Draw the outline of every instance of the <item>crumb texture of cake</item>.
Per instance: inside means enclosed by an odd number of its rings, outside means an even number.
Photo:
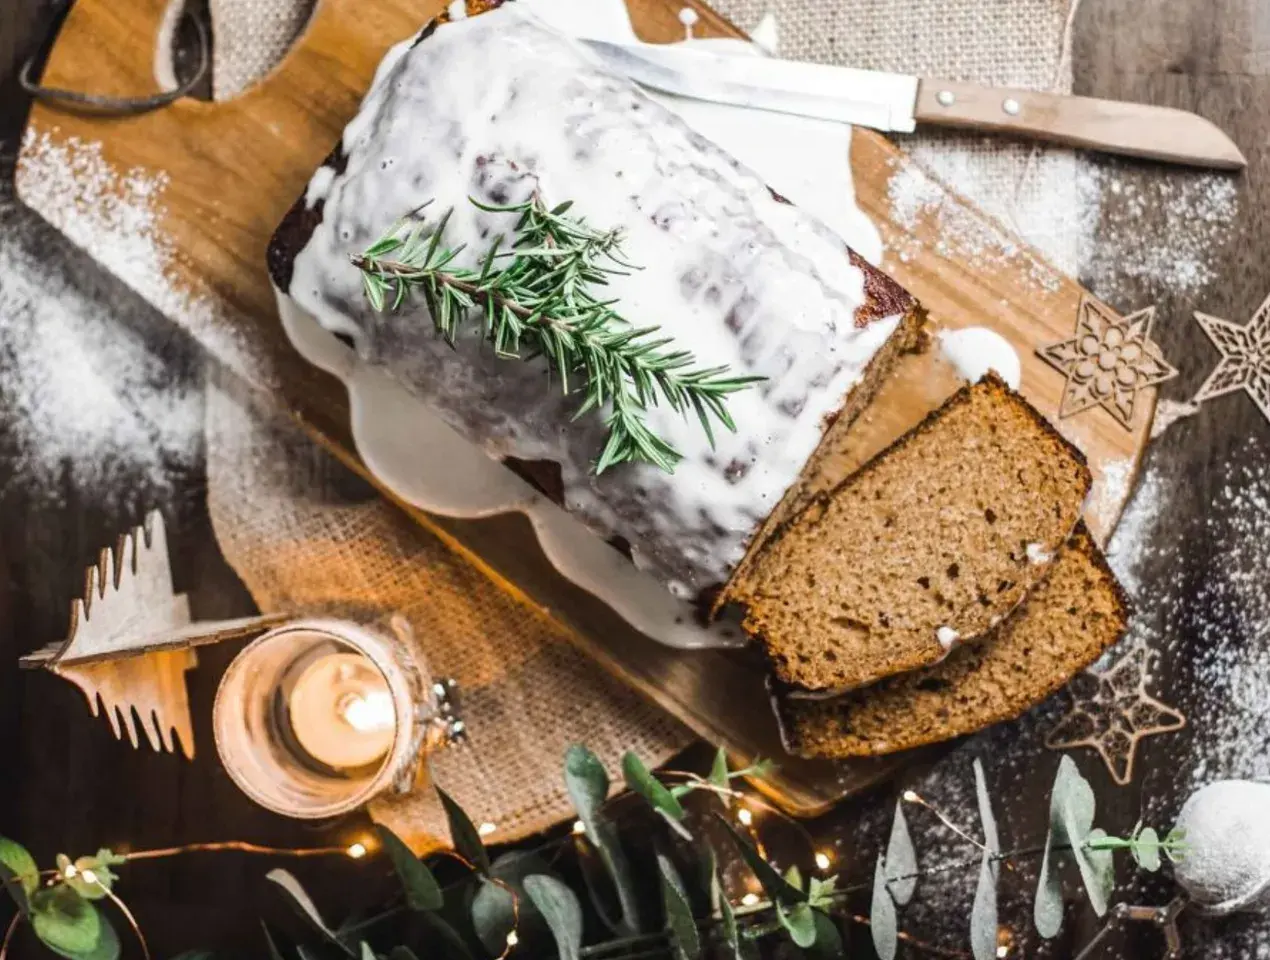
[[[824,696],[863,686],[892,675],[932,665],[1001,622],[1044,576],[1076,525],[1092,479],[1082,455],[1000,378],[992,374],[958,391],[924,421],[837,488],[820,495],[762,547],[747,577],[734,584],[721,600],[741,605],[746,630],[763,645],[779,681],[805,696]]]
[[[461,434],[501,461],[547,465],[563,506],[603,538],[628,543],[632,559],[686,599],[696,599],[726,583],[765,523],[795,485],[829,429],[844,431],[899,350],[915,341],[920,318],[914,299],[875,269],[847,253],[843,240],[809,214],[775,197],[759,177],[626,80],[606,72],[585,48],[509,4],[479,15],[431,26],[387,55],[357,116],[275,235],[268,259],[276,287],[326,329],[350,339],[363,359],[382,366]],[[399,311],[378,313],[367,306],[351,259],[424,203],[429,223],[450,209],[446,246],[464,246],[454,265],[477,268],[495,236],[514,233],[515,215],[473,205],[514,205],[537,195],[550,207],[571,200],[570,215],[624,234],[623,257],[639,268],[610,278],[604,296],[635,327],[655,326],[701,368],[725,366],[734,374],[766,378],[726,401],[737,432],[715,426],[713,447],[692,411],[686,417],[664,405],[649,409],[646,424],[684,454],[673,475],[647,464],[624,464],[597,477],[591,469],[608,433],[601,411],[574,420],[581,396],[564,396],[543,359],[500,359],[484,341],[479,317],[466,325],[454,350],[436,331],[422,298],[412,297]]]
[[[832,699],[788,698],[777,688],[773,694],[787,749],[804,757],[841,758],[887,754],[969,734],[1017,716],[1054,693],[1077,672],[1091,664],[1124,634],[1129,613],[1124,595],[1084,524],[1062,548],[1048,575],[1009,618],[979,643],[961,647],[936,666],[883,680],[876,685]]]

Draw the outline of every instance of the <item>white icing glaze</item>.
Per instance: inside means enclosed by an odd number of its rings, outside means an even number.
[[[869,263],[880,266],[885,248],[878,228],[856,204],[850,162],[852,130],[849,125],[679,98],[651,92],[648,96],[680,115],[692,127],[741,160],[768,184],[804,211],[817,217]],[[577,37],[589,37],[624,43],[639,43],[624,2],[597,0],[516,0],[517,6],[528,9],[557,30]],[[762,55],[762,44],[756,36],[752,42],[731,38],[694,39],[693,44],[733,55]]]
[[[1012,389],[1018,390],[1021,382],[1021,363],[1017,352],[1004,337],[992,330],[982,327],[972,327],[956,330],[942,330],[937,335],[942,357],[952,364],[962,378],[972,382],[977,381],[990,370],[995,370]]]
[[[510,6],[441,28],[417,46],[402,45],[385,59],[361,111],[344,132],[345,170],[315,178],[306,197],[324,205],[322,220],[295,262],[289,293],[327,329],[351,336],[365,356],[388,367],[451,424],[494,456],[560,463],[567,507],[600,533],[625,537],[636,559],[685,596],[726,580],[754,531],[794,480],[819,441],[823,425],[899,322],[896,316],[857,329],[853,311],[863,300],[862,276],[846,259],[840,239],[823,225],[770,195],[763,180],[655,105],[625,81],[602,72],[584,49],[553,33],[522,10]],[[576,401],[548,391],[541,363],[498,361],[470,335],[454,353],[435,334],[421,304],[389,317],[367,310],[348,260],[404,213],[433,198],[437,210],[455,208],[446,239],[468,244],[470,264],[493,233],[511,230],[507,215],[479,212],[465,198],[515,202],[534,188],[551,203],[566,198],[596,226],[624,226],[626,255],[644,269],[609,286],[632,323],[657,323],[702,363],[769,377],[765,384],[732,397],[729,408],[742,430],[719,435],[713,452],[698,425],[662,407],[649,412],[648,422],[686,456],[672,477],[648,466],[624,466],[598,479],[588,473],[605,433],[599,416],[569,423]]]
[[[1025,550],[1026,555],[1030,563],[1035,564],[1041,564],[1048,563],[1052,558],[1052,554],[1044,548],[1043,544],[1037,542],[1027,543]]]

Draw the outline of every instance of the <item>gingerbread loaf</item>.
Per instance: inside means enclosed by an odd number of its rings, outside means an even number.
[[[837,698],[816,700],[789,696],[777,686],[772,692],[785,743],[789,751],[806,757],[841,758],[887,754],[961,736],[1013,718],[1047,698],[1078,672],[1091,664],[1125,632],[1128,618],[1128,602],[1084,524],[1061,549],[1048,576],[1035,588],[1009,618],[978,643],[959,648],[934,667],[892,677],[870,687]]]
[[[782,504],[794,500],[809,462],[837,448],[899,353],[915,345],[923,314],[912,296],[856,255],[816,218],[781,200],[751,171],[625,79],[608,73],[587,50],[509,3],[475,16],[434,23],[387,55],[356,117],[276,232],[268,256],[277,292],[387,371],[467,439],[516,470],[684,598],[709,605],[748,554],[757,552]],[[424,302],[411,298],[397,311],[375,312],[366,302],[350,260],[425,201],[433,211],[453,210],[445,234],[447,246],[466,244],[458,265],[475,266],[494,235],[511,233],[512,216],[473,206],[515,204],[537,193],[549,206],[572,200],[572,211],[597,228],[624,230],[623,255],[642,269],[612,278],[606,292],[635,326],[655,325],[706,367],[719,365],[766,380],[728,399],[738,431],[716,430],[712,447],[698,424],[666,408],[650,409],[647,423],[685,456],[672,474],[646,464],[623,464],[596,477],[593,467],[607,430],[599,414],[574,419],[580,397],[562,395],[542,360],[500,360],[483,341],[479,319],[467,325],[454,350],[437,334]]]
[[[957,646],[983,635],[1008,615],[1047,574],[1050,564],[1078,522],[1092,479],[1084,458],[1029,404],[992,373],[960,390],[909,433],[836,488],[819,495],[762,546],[746,576],[731,583],[721,599],[740,608],[746,630],[760,642],[788,696],[825,697],[938,663]]]

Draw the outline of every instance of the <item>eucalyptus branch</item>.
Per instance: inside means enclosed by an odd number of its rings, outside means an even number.
[[[580,379],[582,400],[574,419],[603,408],[609,434],[594,467],[597,474],[624,461],[645,461],[671,473],[683,455],[649,428],[644,413],[662,402],[684,416],[694,412],[713,447],[715,422],[734,432],[736,427],[726,405],[727,397],[764,379],[756,376],[729,376],[726,366],[699,368],[691,351],[673,348],[671,338],[658,335],[658,326],[634,327],[614,310],[615,300],[599,300],[591,290],[607,283],[607,277],[637,269],[620,257],[621,231],[598,231],[580,219],[566,216],[570,202],[548,209],[537,194],[520,204],[492,207],[470,200],[482,211],[519,215],[511,243],[504,251],[505,236],[495,237],[475,270],[455,264],[464,246],[448,247],[443,237],[453,209],[429,226],[416,211],[350,261],[360,270],[366,299],[376,311],[398,310],[413,291],[423,298],[437,330],[452,347],[464,322],[481,317],[484,337],[501,358],[519,359],[542,355],[567,396],[574,390],[573,381]]]

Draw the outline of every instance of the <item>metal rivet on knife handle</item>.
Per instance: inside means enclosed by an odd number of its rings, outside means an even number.
[[[942,90],[938,92],[936,99],[941,106],[948,107],[952,106],[955,102],[956,98],[953,92],[949,90]]]
[[[1002,104],[1002,110],[1007,114],[1011,116],[1016,116],[1020,113],[1021,107],[1020,102],[1013,98],[1006,98]]]

